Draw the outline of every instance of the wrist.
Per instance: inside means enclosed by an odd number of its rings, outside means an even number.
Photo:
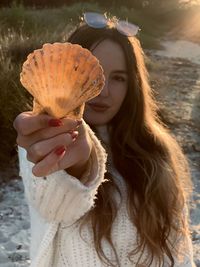
[[[66,172],[72,176],[73,176],[79,179],[80,181],[83,174],[84,173],[85,173],[88,167],[89,163],[89,159],[85,161],[77,164],[69,168],[65,169]]]

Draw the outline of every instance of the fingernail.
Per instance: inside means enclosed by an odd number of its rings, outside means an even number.
[[[60,147],[55,150],[55,154],[58,156],[61,156],[66,150],[64,146],[62,146]]]
[[[72,130],[70,131],[69,132],[70,136],[71,134],[72,139],[76,139],[78,135],[78,131],[74,131]]]
[[[62,121],[59,119],[50,119],[48,123],[49,125],[49,126],[53,127],[57,127],[63,125]]]

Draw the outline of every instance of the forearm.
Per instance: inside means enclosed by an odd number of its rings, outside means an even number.
[[[79,164],[64,170],[70,175],[74,177],[75,177],[81,181],[83,177],[82,178],[84,172],[85,173],[88,169],[90,164],[90,160],[89,158],[86,162],[81,164],[80,162]]]
[[[86,164],[91,163],[88,165],[84,165],[82,170],[80,169],[72,170],[74,175],[70,175],[68,171],[59,171],[45,177],[46,179],[35,177],[31,172],[32,164],[26,160],[25,150],[20,149],[20,173],[23,179],[27,198],[29,203],[37,210],[41,217],[42,217],[49,221],[65,222],[66,224],[70,224],[74,222],[84,215],[93,205],[95,196],[99,186],[104,180],[106,157],[105,151],[98,140],[89,128],[93,146],[89,160]],[[80,181],[75,177],[80,174]],[[81,172],[84,168],[86,172]]]

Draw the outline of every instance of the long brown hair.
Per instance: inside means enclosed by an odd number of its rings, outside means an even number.
[[[144,52],[141,47],[139,40],[135,37],[127,37],[122,35],[114,28],[94,29],[86,25],[82,25],[76,29],[68,39],[69,42],[79,44],[86,48],[90,49],[94,44],[100,42],[105,39],[110,39],[119,44],[123,49],[128,69],[128,91],[124,101],[119,111],[108,125],[109,131],[112,137],[110,143],[114,166],[122,176],[127,186],[128,197],[127,208],[130,220],[136,226],[138,234],[137,238],[138,244],[136,249],[133,249],[129,256],[130,262],[132,256],[139,252],[140,254],[137,264],[141,263],[140,259],[146,247],[149,253],[148,258],[144,263],[150,266],[154,259],[158,260],[160,267],[164,262],[164,253],[168,258],[174,267],[174,259],[175,242],[177,255],[180,248],[176,242],[179,238],[180,236],[188,234],[187,216],[184,215],[184,208],[187,202],[189,194],[186,193],[191,191],[191,182],[188,165],[187,161],[180,147],[172,135],[167,127],[160,119],[158,115],[158,104],[154,98],[153,91],[150,86],[149,77],[144,60]],[[111,246],[115,254],[118,265],[120,265],[116,250],[111,237],[111,233],[112,225],[117,214],[117,207],[112,194],[114,190],[120,191],[115,183],[111,173],[107,172],[105,175],[109,182],[102,184],[99,188],[95,206],[85,217],[81,226],[91,220],[93,229],[95,247],[98,254],[102,261],[110,266],[117,266],[109,260],[105,255],[101,243],[102,239],[105,238]]]

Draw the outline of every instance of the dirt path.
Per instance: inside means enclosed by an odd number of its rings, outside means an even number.
[[[169,58],[156,55],[152,50],[148,54],[153,63],[153,67],[150,71],[153,87],[158,94],[157,98],[160,102],[162,116],[165,122],[170,128],[182,147],[189,160],[194,188],[193,195],[193,199],[191,203],[191,226],[193,241],[194,253],[197,266],[200,266],[200,65],[191,62],[191,61],[181,58]]]

